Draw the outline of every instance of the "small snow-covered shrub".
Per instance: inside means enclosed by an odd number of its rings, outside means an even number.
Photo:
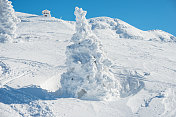
[[[12,41],[13,38],[15,37],[16,25],[20,20],[15,16],[15,12],[12,5],[11,6],[11,2],[7,0],[0,0],[0,43],[2,43]]]
[[[77,98],[93,100],[101,100],[118,99],[118,98],[120,94],[120,85],[119,80],[115,79],[114,75],[110,72],[109,67],[111,66],[111,62],[108,60],[103,51],[101,43],[98,41],[97,37],[93,33],[85,17],[87,12],[82,10],[82,8],[80,8],[76,7],[74,13],[76,17],[76,32],[71,39],[72,43],[71,45],[67,46],[66,51],[66,55],[67,57],[66,62],[67,68],[67,72],[62,74],[61,79],[61,80],[63,95]]]

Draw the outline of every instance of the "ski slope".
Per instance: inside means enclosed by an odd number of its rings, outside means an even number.
[[[166,32],[159,30],[142,31],[120,20],[107,17],[100,17],[88,19],[88,21],[91,26],[92,30],[99,38],[107,55],[113,63],[111,70],[114,74],[116,78],[119,78],[122,86],[121,97],[118,101],[101,101],[83,100],[72,98],[67,98],[60,95],[60,79],[62,73],[66,72],[66,67],[65,63],[66,59],[65,53],[66,47],[70,44],[70,40],[75,31],[75,22],[71,21],[66,21],[52,17],[48,18],[36,15],[17,12],[17,16],[22,20],[17,26],[17,37],[13,43],[0,43],[0,117],[72,117],[172,117],[176,116],[176,37]]]

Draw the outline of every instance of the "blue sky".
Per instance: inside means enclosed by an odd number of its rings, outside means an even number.
[[[34,14],[41,15],[42,10],[47,9],[51,11],[52,16],[57,18],[61,18],[65,20],[75,20],[75,18],[73,14],[75,6],[81,7],[85,10],[88,11],[87,18],[97,17],[102,16],[106,16],[120,19],[140,29],[145,30],[149,30],[158,29],[163,30],[172,34],[176,37],[176,0],[10,0],[14,3],[13,4],[15,10],[21,12]]]

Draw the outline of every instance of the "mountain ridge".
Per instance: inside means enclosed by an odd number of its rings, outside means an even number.
[[[167,42],[176,42],[176,37],[173,35],[169,33],[158,29],[159,30],[152,30],[144,31],[137,28],[121,20],[116,18],[104,17],[95,17],[93,18],[87,19],[89,23],[91,26],[92,30],[103,29],[108,29],[112,30],[112,34],[116,35],[117,38],[133,39],[142,40],[150,41]],[[52,17],[50,18],[46,18],[42,16],[38,15],[34,15],[25,13],[27,15],[29,15],[28,17],[24,17],[31,20],[29,21],[32,21],[31,17],[32,18],[34,18],[35,22],[37,17],[40,18],[44,19],[42,20],[44,21],[53,22],[63,22],[71,24],[73,24],[73,30],[74,28],[75,21],[64,21],[64,20]],[[20,16],[20,14],[25,14],[20,12],[17,12],[18,17],[22,19],[22,23],[23,22],[25,22],[23,19],[23,17]],[[42,21],[41,19],[40,20]]]

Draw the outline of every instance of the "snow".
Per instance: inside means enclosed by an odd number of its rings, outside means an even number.
[[[74,43],[68,46],[67,45],[66,54],[67,57],[66,62],[67,68],[67,72],[62,75],[61,78],[61,82],[63,95],[70,97],[75,97],[80,99],[93,100],[108,100],[113,98],[117,100],[120,94],[120,84],[118,80],[114,76],[112,72],[110,72],[109,68],[111,64],[111,61],[106,57],[103,51],[103,48],[101,44],[98,40],[97,38],[91,30],[89,25],[85,16],[87,12],[82,10],[82,8],[75,7],[76,25],[76,32],[73,36],[71,40]]]
[[[0,43],[10,42],[14,41],[11,39],[15,38],[16,34],[15,32],[16,30],[16,24],[20,22],[20,20],[16,17],[15,12],[12,5],[10,4],[13,3],[7,0],[0,0]]]
[[[0,75],[2,75],[3,71],[2,72],[2,67],[0,65]]]
[[[107,17],[96,17],[98,18],[93,18],[89,19],[89,23],[92,24],[92,30],[98,31],[105,30],[109,32],[113,37],[122,38],[128,39],[143,40],[153,41],[166,42],[176,42],[176,37],[166,32],[159,30],[141,31],[143,30],[138,29],[123,21],[118,19],[115,19]],[[103,33],[106,34],[108,33]]]
[[[163,99],[163,103],[165,107],[165,112],[164,110],[163,116],[175,116],[176,112],[176,107],[175,109],[176,101],[176,90],[174,89],[169,88],[169,90],[168,88],[165,92],[165,96],[166,94],[164,101]]]
[[[64,116],[67,117],[119,117],[144,117],[148,116],[155,117],[172,117],[176,116],[176,90],[176,45],[174,36],[166,32],[158,30],[144,31],[138,29],[120,20],[106,17],[101,17],[88,19],[88,21],[93,33],[97,36],[98,41],[100,41],[103,47],[104,52],[111,61],[112,63],[110,70],[114,75],[115,79],[119,77],[122,89],[120,92],[120,97],[118,100],[108,101],[99,101],[83,100],[75,98],[71,98],[63,97],[60,93],[61,84],[60,84],[61,75],[67,71],[65,50],[66,52],[66,47],[72,44],[70,41],[75,31],[75,22],[67,21],[51,17],[51,18],[18,12],[15,14],[22,20],[17,26],[17,36],[14,43],[0,43],[0,116],[4,117],[52,117]]]

